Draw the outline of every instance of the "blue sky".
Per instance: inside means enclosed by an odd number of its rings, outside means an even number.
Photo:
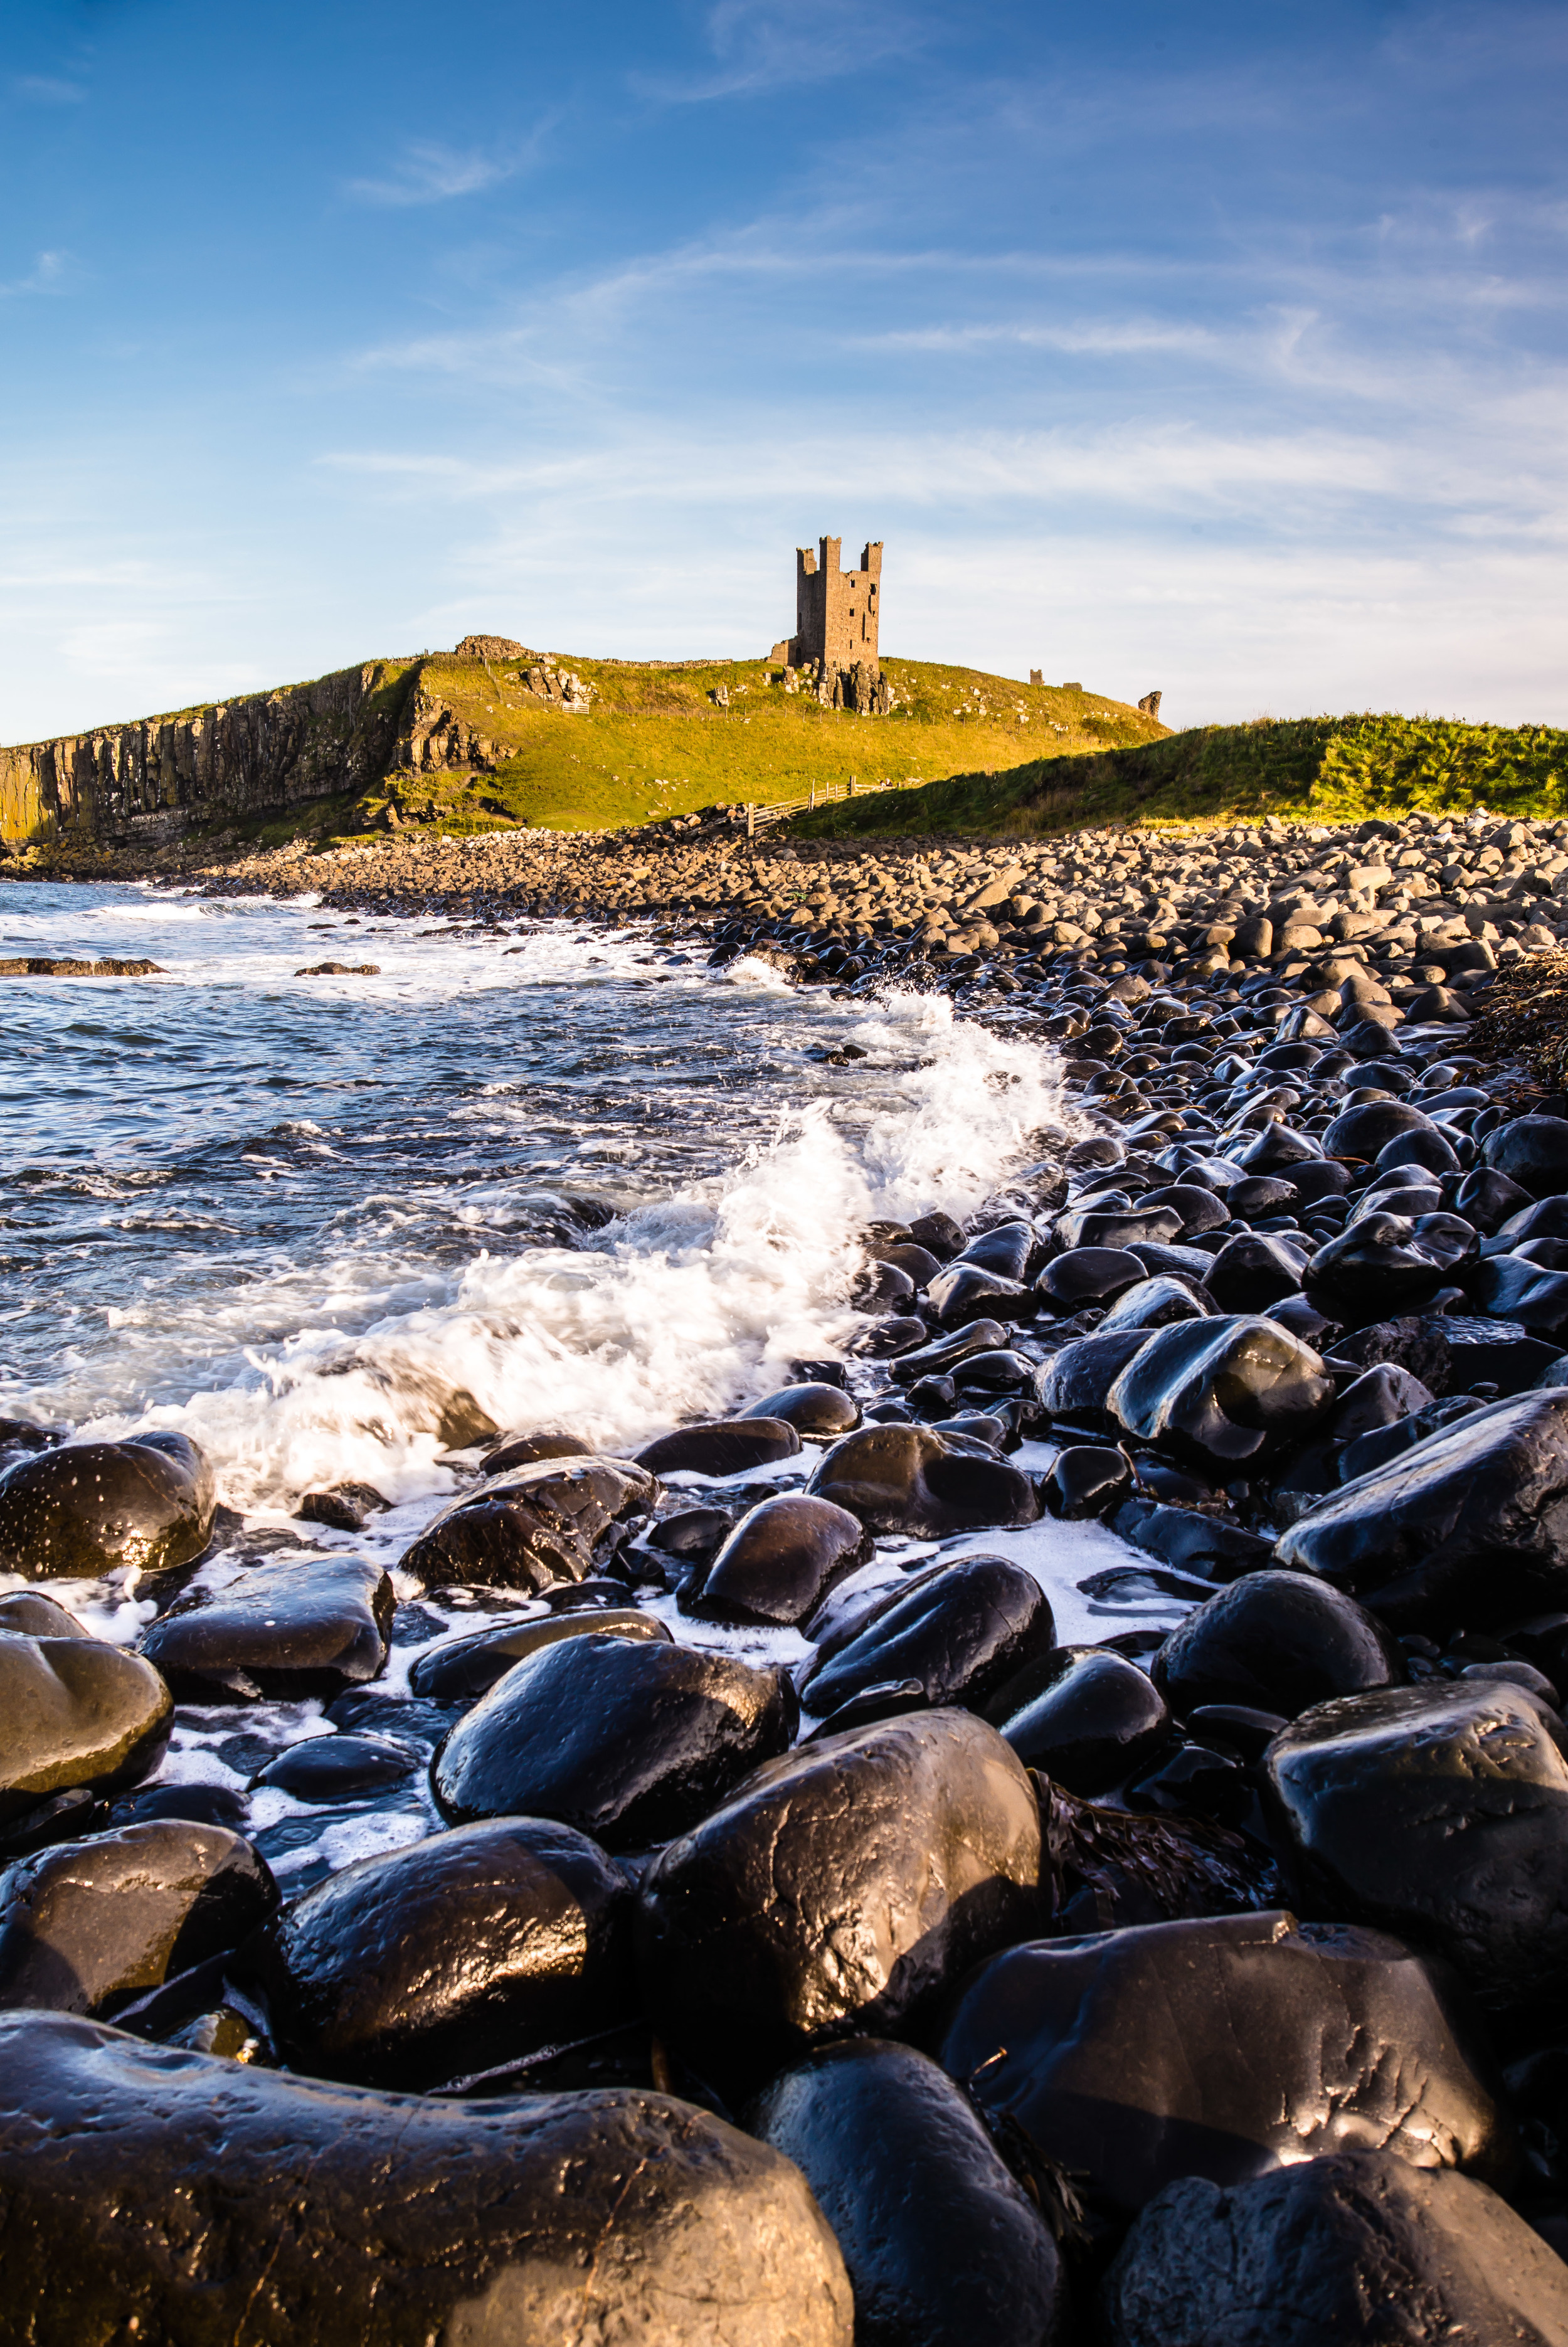
[[[1173,723],[1369,706],[1568,723],[1568,393],[1563,294],[1568,244],[1568,7],[1102,0],[1102,5],[731,0],[713,5],[300,0],[10,0],[0,65],[0,741],[76,729],[496,630],[545,650],[654,656],[763,652],[793,620],[793,547],[825,532],[886,541],[883,649],[1137,695],[1158,685]]]

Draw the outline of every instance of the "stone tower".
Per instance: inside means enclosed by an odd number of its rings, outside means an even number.
[[[884,543],[877,541],[864,548],[861,569],[844,572],[840,567],[841,539],[823,537],[818,556],[808,548],[797,548],[797,628],[786,649],[789,664],[801,669],[820,662],[825,671],[842,671],[863,662],[874,677],[879,672],[878,650],[879,593]]]

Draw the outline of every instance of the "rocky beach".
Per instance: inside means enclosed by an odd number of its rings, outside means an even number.
[[[199,861],[163,851],[83,885],[8,884],[4,971],[41,1040],[118,1018],[154,1085],[231,1016],[291,1083],[384,1089],[374,1132],[310,1093],[180,1149],[33,1267],[40,1331],[0,1431],[0,2331],[36,2347],[116,2341],[830,2347],[1203,2347],[1568,2341],[1568,2046],[1556,2009],[1568,1944],[1568,1106],[1563,1053],[1568,825],[1484,815],[856,845],[757,831],[733,807],[626,835],[423,838]],[[198,1277],[261,1299],[204,1352],[159,1317]],[[429,1036],[465,1087],[440,1122],[395,1053]],[[182,1013],[170,959],[187,933],[234,957]],[[494,1151],[476,1138],[534,1039],[541,1055]],[[166,1245],[189,1250],[146,1307],[133,1280]],[[415,1245],[415,1195],[449,1178],[440,1221]],[[49,1282],[84,1309],[51,1348]],[[556,1118],[548,1179],[518,1167]]]

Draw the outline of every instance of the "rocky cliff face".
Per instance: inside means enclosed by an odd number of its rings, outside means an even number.
[[[364,786],[380,779],[393,763],[420,669],[416,661],[367,662],[297,687],[0,752],[0,838],[8,844],[97,842],[118,846],[173,836],[195,823],[263,813]]]

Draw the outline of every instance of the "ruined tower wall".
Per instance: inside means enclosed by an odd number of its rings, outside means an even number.
[[[840,569],[841,538],[823,538],[818,554],[808,548],[797,548],[797,630],[789,648],[792,665],[805,666],[819,662],[831,671],[864,662],[874,675],[879,672],[878,632],[883,544],[879,541],[866,546],[859,569],[845,571]]]

